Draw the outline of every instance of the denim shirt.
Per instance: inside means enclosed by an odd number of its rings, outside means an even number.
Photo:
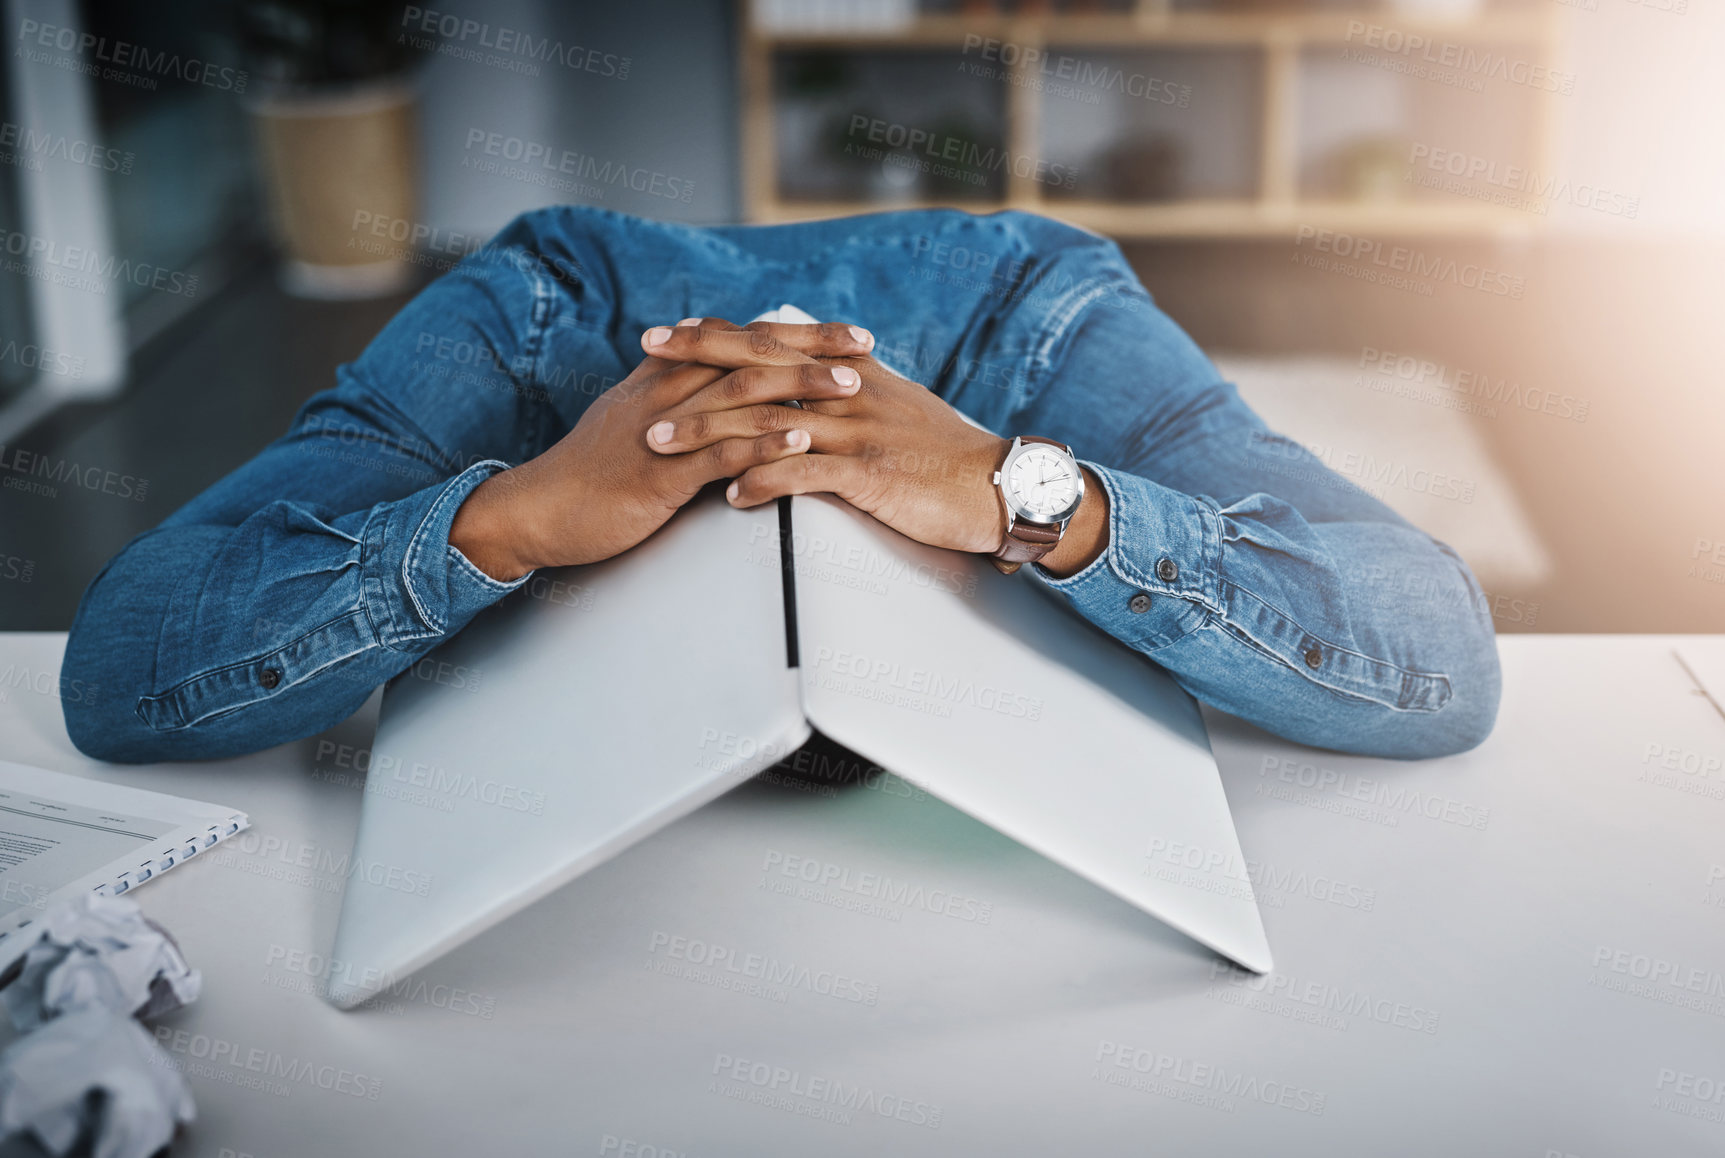
[[[456,508],[485,477],[544,452],[641,360],[640,332],[694,314],[744,320],[789,301],[820,318],[857,322],[877,335],[876,355],[1001,435],[1038,434],[1070,444],[1107,490],[1110,545],[1088,568],[1062,580],[1026,567],[1091,621],[1162,667],[1197,698],[1301,743],[1354,752],[1424,758],[1477,745],[1494,723],[1501,684],[1490,616],[1464,561],[1258,419],[1182,330],[1156,308],[1113,242],[1030,214],[915,211],[777,227],[684,228],[587,208],[559,207],[526,214],[418,296],[297,415],[288,433],[116,555],[86,590],[68,640],[61,686],[101,686],[100,697],[62,697],[69,735],[86,755],[125,762],[225,757],[323,731],[517,585],[489,578],[447,542]]]

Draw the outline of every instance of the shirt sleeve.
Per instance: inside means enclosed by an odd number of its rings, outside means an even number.
[[[1092,622],[1118,624],[1114,635],[1142,651],[1163,647],[1202,627],[1209,613],[1220,608],[1221,521],[1213,506],[1148,480],[1089,461],[1082,462],[1103,483],[1109,510],[1109,543],[1102,553],[1084,569],[1066,578],[1056,579],[1038,565],[1034,572]]]
[[[1109,545],[1087,568],[1064,579],[1030,569],[1083,616],[1159,664],[1199,699],[1303,744],[1378,755],[1424,758],[1478,745],[1495,721],[1501,682],[1490,615],[1479,586],[1464,561],[1292,441],[1268,429],[1182,331],[1160,312],[1120,261],[1113,293],[1097,294],[1091,279],[1087,307],[1055,315],[1057,329],[1044,337],[1049,356],[1023,406],[1010,419],[1014,432],[1042,434],[1068,443],[1101,482],[1108,506]]]
[[[443,636],[525,582],[526,576],[506,583],[485,574],[448,541],[456,511],[476,487],[510,465],[496,460],[484,460],[468,468],[439,488],[428,488],[407,500],[375,513],[366,526],[373,545],[370,570],[379,573],[375,589],[389,594],[376,609],[376,618],[389,624],[387,639],[394,646],[430,636]],[[396,571],[399,582],[387,582],[382,572]],[[390,546],[402,543],[398,561]]]
[[[351,702],[423,652],[469,622],[474,615],[526,581],[503,584],[483,574],[446,541],[454,512],[474,487],[507,464],[485,460],[444,483],[371,509],[353,537],[302,508],[286,505],[261,512],[256,524],[236,527],[200,583],[183,583],[170,602],[170,621],[194,624],[190,638],[164,640],[159,652],[171,673],[189,669],[194,673],[136,701],[136,716],[152,732],[196,745],[239,727],[251,731],[283,723],[276,718],[306,712],[321,716],[352,710]],[[265,549],[276,564],[292,563],[280,582],[224,564]],[[160,568],[186,537],[169,532],[152,540],[135,563]],[[249,619],[203,613],[201,607],[278,609]],[[241,658],[199,671],[211,656]],[[306,594],[315,590],[310,607],[328,606],[306,617]],[[295,629],[326,614],[331,617],[308,630]],[[298,610],[293,620],[275,618]]]
[[[547,321],[533,267],[497,250],[484,277],[446,276],[408,304],[355,362],[339,369],[336,386],[309,399],[284,435],[122,550],[87,588],[69,635],[62,671],[62,705],[69,736],[86,755],[118,762],[221,758],[315,734],[353,713],[372,693],[526,580],[503,584],[486,575],[447,541],[455,513],[475,488],[522,456],[532,433],[548,427],[530,355]],[[489,378],[442,376],[414,356],[430,335],[481,353]]]

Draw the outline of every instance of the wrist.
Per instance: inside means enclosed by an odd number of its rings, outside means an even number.
[[[501,582],[512,582],[521,578],[541,564],[532,559],[524,532],[523,497],[519,479],[512,470],[501,472],[485,480],[469,494],[456,513],[449,532],[449,544],[486,575]]]
[[[1038,562],[1040,566],[1056,578],[1067,578],[1088,566],[1106,550],[1110,537],[1107,494],[1100,480],[1087,468],[1081,468],[1084,479],[1084,490],[1080,506],[1070,519],[1059,543]]]

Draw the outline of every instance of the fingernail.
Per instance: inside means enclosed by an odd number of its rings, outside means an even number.
[[[739,485],[737,481],[733,480],[729,485],[726,491],[726,496],[728,501],[735,502],[739,492]]]
[[[660,326],[649,329],[644,336],[648,347],[654,347],[664,343],[671,337],[673,330],[669,327]]]
[[[670,442],[675,428],[671,421],[662,421],[651,426],[648,433],[650,439],[656,444],[664,444]]]
[[[677,325],[683,327],[699,326],[703,319],[699,317],[691,317],[683,319]]]
[[[809,445],[810,437],[807,431],[796,429],[787,433],[787,443],[792,450],[802,450]]]
[[[836,367],[832,369],[832,377],[841,387],[852,388],[860,384],[860,376],[853,369],[846,367]]]
[[[857,342],[867,348],[872,347],[874,340],[873,335],[866,330],[857,326],[853,325],[849,327],[849,332]]]

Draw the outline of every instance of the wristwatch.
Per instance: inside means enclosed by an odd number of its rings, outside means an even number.
[[[1084,488],[1082,472],[1068,445],[1038,436],[1016,436],[993,480],[1000,492],[1008,516],[1004,543],[994,554],[994,558],[1013,565],[1039,561],[1059,544],[1069,521],[1081,504]]]

